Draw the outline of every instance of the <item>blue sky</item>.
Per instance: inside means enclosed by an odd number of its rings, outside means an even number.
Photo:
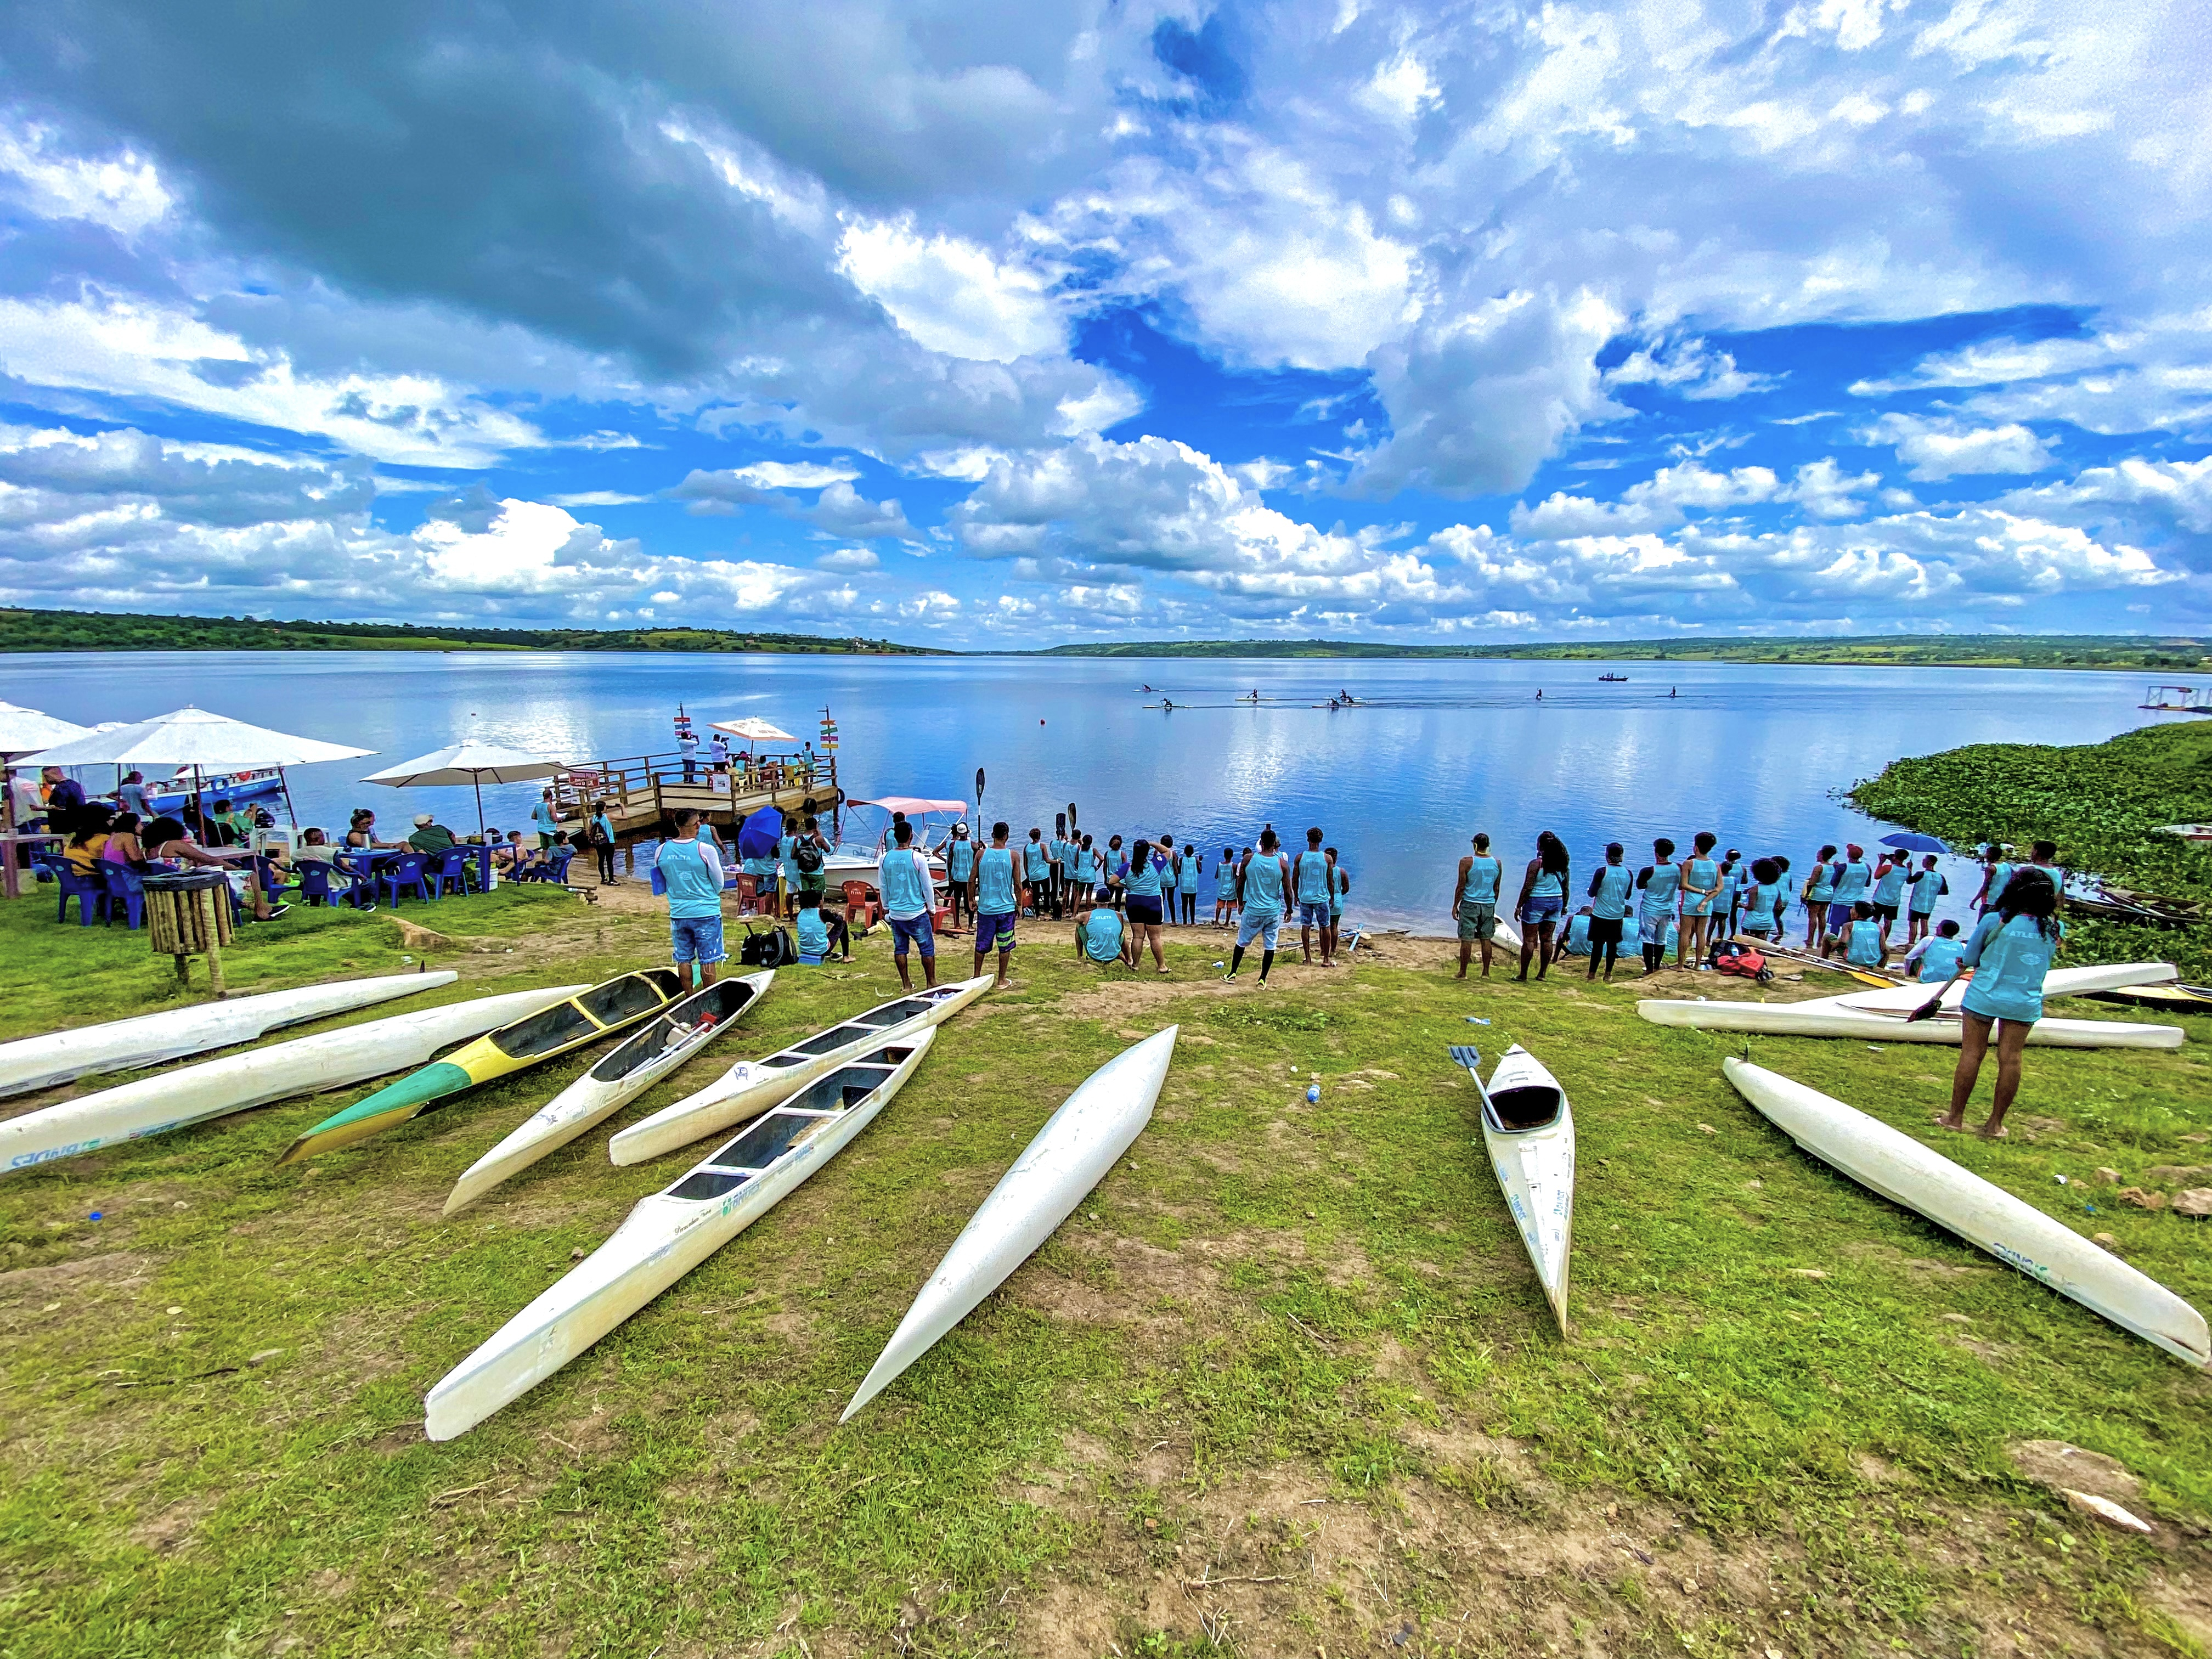
[[[1261,5],[383,6],[368,10],[82,3],[0,18],[0,604],[282,617],[790,628],[982,649],[1108,637],[1333,636],[1419,641],[1907,630],[2194,632],[2212,617],[2212,32],[2203,7],[1893,0],[1376,7],[1354,0]]]

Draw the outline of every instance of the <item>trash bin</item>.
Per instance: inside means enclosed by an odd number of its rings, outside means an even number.
[[[220,870],[204,869],[177,872],[155,872],[144,877],[145,917],[152,951],[173,956],[180,983],[189,984],[189,957],[198,953],[207,956],[210,989],[219,997],[223,992],[220,951],[234,939],[233,909],[228,877]]]

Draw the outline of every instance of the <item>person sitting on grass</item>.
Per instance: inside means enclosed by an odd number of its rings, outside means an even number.
[[[852,961],[849,931],[843,918],[823,910],[822,892],[802,888],[798,896],[799,907],[795,923],[798,945],[803,955],[822,961],[830,960],[833,948],[838,952],[834,960],[847,963]]]
[[[1826,955],[1841,955],[1849,966],[1878,969],[1885,961],[1886,951],[1875,906],[1866,899],[1854,900],[1850,913],[1852,920],[1842,929],[1832,932]]]
[[[1924,936],[1905,956],[1904,966],[1910,971],[1917,969],[1917,979],[1923,983],[1947,982],[1956,973],[1967,947],[1959,938],[1960,924],[1954,920],[1947,919],[1937,925],[1935,934]]]
[[[141,839],[149,862],[172,868],[210,867],[223,871],[243,897],[249,897],[254,921],[271,921],[286,914],[290,906],[280,903],[272,906],[262,889],[258,872],[250,865],[240,870],[230,860],[212,855],[189,838],[180,820],[164,815],[148,824]]]
[[[1121,916],[1109,906],[1087,902],[1077,915],[1074,932],[1076,954],[1101,965],[1117,963],[1134,968],[1133,942],[1126,937]]]

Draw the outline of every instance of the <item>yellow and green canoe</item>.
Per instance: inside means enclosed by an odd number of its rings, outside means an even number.
[[[448,1097],[573,1052],[649,1018],[684,994],[687,988],[676,972],[667,968],[625,974],[487,1034],[441,1060],[368,1096],[300,1136],[275,1160],[280,1166],[353,1145],[404,1122]]]

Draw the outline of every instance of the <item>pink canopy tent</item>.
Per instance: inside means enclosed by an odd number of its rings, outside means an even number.
[[[902,812],[911,816],[929,813],[949,813],[963,816],[969,805],[963,800],[893,796],[870,799],[851,799],[847,804],[853,806],[873,806],[894,812]]]

